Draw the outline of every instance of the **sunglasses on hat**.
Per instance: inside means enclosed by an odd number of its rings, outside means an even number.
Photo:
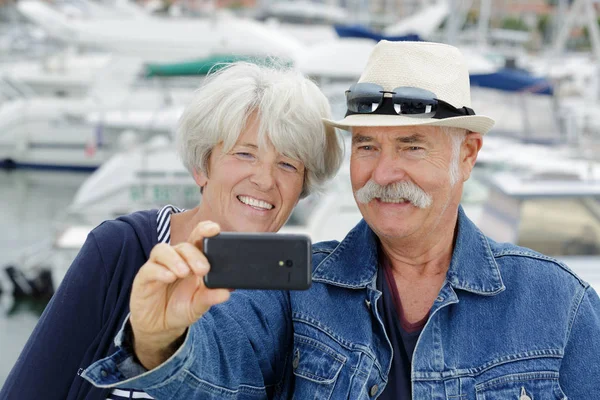
[[[352,85],[346,92],[347,111],[346,116],[356,114],[376,114],[401,115],[409,117],[441,119],[460,116],[475,115],[474,110],[468,107],[457,108],[448,103],[438,99],[434,93],[424,89],[412,87],[399,87],[389,91],[384,90],[382,86],[372,83],[363,82]],[[391,94],[391,97],[386,97],[385,94]]]

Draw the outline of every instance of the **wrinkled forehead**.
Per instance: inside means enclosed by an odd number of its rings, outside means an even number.
[[[391,126],[373,127],[351,127],[350,131],[354,142],[356,137],[369,137],[381,140],[390,138],[414,136],[427,141],[438,141],[444,139],[443,131],[442,127],[434,126],[401,126],[395,127]]]

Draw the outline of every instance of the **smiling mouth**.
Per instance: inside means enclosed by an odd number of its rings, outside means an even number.
[[[383,203],[390,203],[399,204],[409,202],[408,200],[403,198],[397,199],[390,199],[382,198],[378,198],[376,199]]]
[[[271,210],[271,209],[275,208],[275,206],[262,200],[257,199],[247,196],[240,195],[236,197],[240,202],[244,204],[252,207],[258,210],[265,211]]]

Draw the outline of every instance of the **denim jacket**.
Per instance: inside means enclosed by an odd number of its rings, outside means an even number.
[[[313,245],[313,285],[308,291],[235,291],[228,302],[214,307],[189,329],[183,345],[168,361],[151,371],[145,371],[132,356],[126,328],[117,337],[118,352],[86,368],[82,375],[98,387],[122,387],[143,389],[157,399],[288,399],[372,399],[381,394],[388,380],[392,350],[376,306],[381,296],[375,284],[378,261],[376,236],[362,220],[342,242],[327,242]],[[447,277],[430,311],[430,316],[418,340],[413,357],[411,378],[414,399],[477,400],[511,399],[528,400],[568,399],[600,399],[600,300],[594,290],[561,263],[528,249],[497,243],[486,237],[459,209],[455,246]]]

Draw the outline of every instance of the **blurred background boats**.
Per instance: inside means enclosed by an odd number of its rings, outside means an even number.
[[[466,212],[492,238],[533,248],[564,261],[592,285],[600,290],[600,128],[598,96],[600,92],[600,41],[597,6],[592,0],[530,0],[518,2],[499,0],[377,0],[269,1],[265,0],[93,1],[89,0],[19,1],[0,0],[0,168],[0,215],[3,229],[0,238],[0,337],[0,386],[47,301],[59,284],[90,230],[103,220],[138,210],[170,204],[191,209],[201,199],[198,189],[176,155],[172,140],[177,120],[189,98],[208,72],[236,60],[284,65],[303,71],[318,83],[330,101],[336,118],[345,113],[344,91],[357,80],[377,40],[436,40],[459,46],[469,62],[473,107],[478,113],[492,116],[498,123],[488,135],[472,177],[467,183],[462,203]],[[314,241],[340,239],[361,218],[351,193],[347,162],[325,192],[302,199],[282,231],[309,233]]]

